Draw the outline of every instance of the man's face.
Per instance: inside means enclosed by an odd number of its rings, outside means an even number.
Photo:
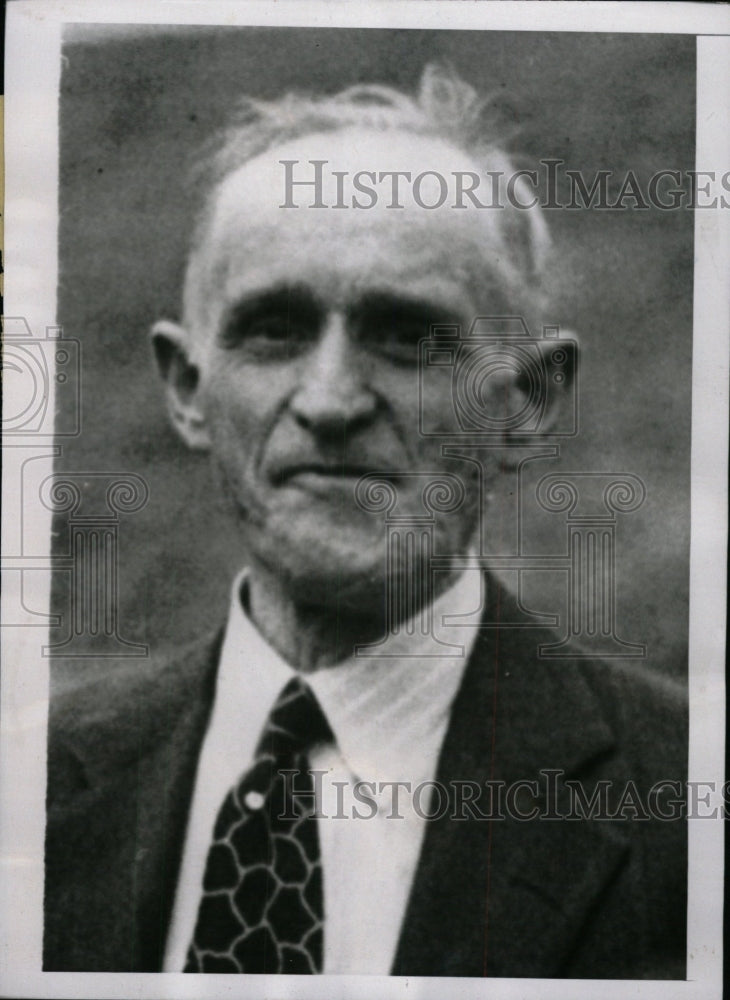
[[[311,177],[310,159],[327,159],[332,170],[441,170],[476,169],[465,155],[439,142],[422,138],[352,130],[289,143],[244,166],[222,184],[204,248],[205,300],[200,302],[198,328],[191,330],[190,357],[199,370],[197,393],[213,455],[244,525],[247,550],[313,601],[338,597],[356,603],[382,590],[385,554],[383,516],[364,511],[355,500],[355,484],[366,473],[382,473],[398,491],[397,514],[423,518],[423,477],[411,473],[456,473],[467,488],[467,499],[456,512],[437,516],[436,552],[463,555],[474,533],[478,516],[475,465],[442,456],[440,443],[419,433],[419,406],[429,409],[428,426],[449,426],[452,406],[450,369],[419,405],[418,365],[420,339],[428,336],[432,323],[460,323],[465,331],[476,313],[492,311],[488,278],[490,235],[484,219],[456,210],[388,209],[381,204],[370,210],[307,209],[311,194],[303,187],[298,210],[278,207],[284,199],[282,159],[299,159],[301,173]],[[325,192],[325,202],[335,202],[335,191]]]

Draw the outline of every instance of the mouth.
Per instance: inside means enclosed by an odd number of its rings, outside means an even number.
[[[376,475],[380,478],[388,479],[395,483],[402,474],[398,471],[381,466],[352,462],[298,462],[294,464],[272,470],[269,477],[273,487],[298,486],[318,490],[329,490],[345,487],[350,491],[363,476]]]
[[[319,480],[329,482],[333,484],[339,481],[349,483],[358,480],[365,475],[381,471],[372,466],[348,463],[332,463],[309,462],[305,463],[299,463],[276,470],[270,477],[274,486],[281,486],[293,481]]]

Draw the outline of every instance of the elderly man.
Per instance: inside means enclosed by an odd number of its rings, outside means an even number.
[[[157,322],[152,335],[172,422],[188,446],[211,452],[216,485],[234,508],[243,570],[235,581],[225,629],[172,660],[118,671],[62,696],[51,715],[46,887],[45,968],[55,970],[326,973],[663,978],[684,976],[686,863],[683,826],[664,798],[651,815],[645,806],[661,779],[676,795],[686,749],[682,700],[668,687],[625,668],[584,659],[539,660],[546,633],[501,626],[513,622],[510,596],[473,558],[478,532],[495,534],[484,498],[497,484],[499,462],[487,467],[442,446],[455,421],[450,367],[430,372],[427,391],[419,380],[420,344],[436,329],[468,328],[476,316],[540,316],[539,271],[548,240],[538,210],[486,209],[480,179],[510,172],[504,153],[478,139],[481,105],[467,84],[433,67],[425,72],[417,100],[384,87],[359,87],[319,100],[293,96],[275,104],[249,102],[205,172],[206,191],[187,268],[181,323]],[[451,492],[453,503],[433,506],[431,545],[386,546],[386,519],[363,503],[363,484],[391,493],[401,524],[418,525],[429,483]],[[488,412],[518,411],[527,388],[500,367],[477,401]],[[541,412],[546,430],[560,401],[554,393]]]

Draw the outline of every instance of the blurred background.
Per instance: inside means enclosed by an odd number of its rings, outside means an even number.
[[[58,470],[135,472],[148,482],[151,499],[140,512],[121,517],[119,535],[119,623],[124,639],[148,644],[155,651],[181,644],[224,622],[230,580],[239,562],[229,527],[217,503],[206,459],[187,453],[168,427],[148,344],[148,327],[158,317],[178,318],[182,275],[192,218],[185,180],[194,153],[227,119],[240,94],[275,97],[285,90],[335,91],[358,82],[382,82],[413,91],[426,62],[445,59],[480,91],[493,94],[518,166],[538,169],[540,159],[558,158],[590,178],[599,169],[614,171],[613,198],[630,169],[644,186],[657,170],[694,168],[695,44],[692,36],[341,29],[180,28],[113,26],[74,28],[66,34],[60,103],[61,127],[59,325],[82,344],[82,434],[64,444]],[[562,445],[559,460],[533,462],[521,486],[529,499],[540,476],[557,471],[632,472],[646,484],[647,497],[641,509],[617,520],[617,632],[624,640],[647,645],[647,659],[635,663],[680,679],[685,673],[688,615],[689,498],[693,248],[693,212],[649,210],[553,210],[547,214],[554,241],[552,268],[554,312],[543,320],[579,334],[582,352],[579,386],[580,434]],[[566,517],[525,505],[525,551],[565,553]],[[566,584],[564,573],[525,573],[523,597],[532,610],[558,614],[565,624]],[[67,616],[69,598],[67,575],[56,575],[53,610]],[[503,524],[515,519],[513,486],[495,512]],[[58,676],[80,669],[78,661],[57,660]],[[570,195],[562,173],[559,195],[567,203]]]

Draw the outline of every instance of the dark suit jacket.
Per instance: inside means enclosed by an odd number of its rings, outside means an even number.
[[[636,811],[643,813],[649,788],[663,778],[685,782],[687,746],[685,701],[669,683],[651,679],[640,660],[621,665],[582,660],[540,660],[536,646],[555,637],[542,631],[493,624],[510,620],[505,593],[491,580],[492,601],[454,703],[438,767],[438,779],[450,789],[450,807],[440,819],[429,820],[392,971],[397,975],[619,978],[685,978],[686,821],[632,818],[630,805],[621,819],[520,819],[504,808],[506,819],[450,818],[469,814],[459,782],[540,780],[540,769],[559,769],[556,796],[563,803],[567,780],[578,780],[588,796],[599,781],[608,781],[614,806],[631,780],[642,798]],[[220,637],[161,663],[131,664],[64,693],[53,702],[50,723],[44,966],[46,970],[113,971],[159,971],[162,961],[198,756],[214,693]],[[532,790],[524,786],[512,804],[529,815]]]

